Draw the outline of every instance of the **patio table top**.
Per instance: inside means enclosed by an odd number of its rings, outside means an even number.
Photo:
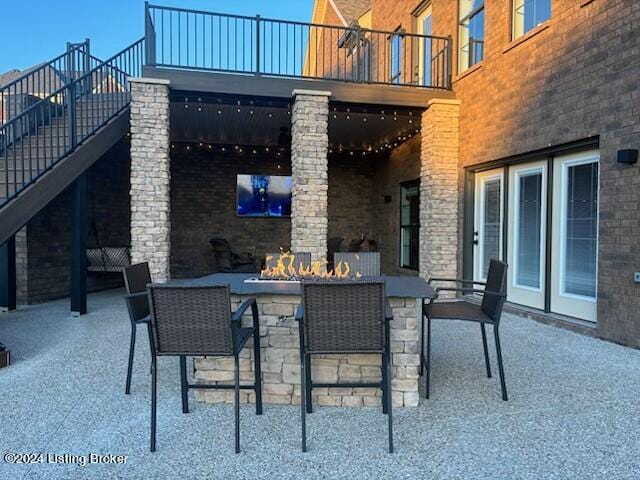
[[[177,283],[185,283],[196,285],[228,284],[232,294],[243,295],[273,294],[278,295],[301,295],[300,284],[296,282],[267,281],[261,282],[245,282],[245,280],[256,277],[256,273],[217,273],[198,278],[173,281]],[[385,282],[386,297],[414,298],[431,299],[435,297],[435,291],[425,280],[419,277],[382,275],[381,277],[368,277],[372,278],[382,278]]]

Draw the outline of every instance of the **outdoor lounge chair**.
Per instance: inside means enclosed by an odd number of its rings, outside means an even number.
[[[475,293],[483,296],[480,305],[466,301],[446,302],[430,302],[423,305],[422,332],[425,332],[424,325],[426,318],[426,356],[425,352],[425,341],[421,342],[421,375],[426,368],[426,398],[429,398],[431,362],[430,356],[431,330],[431,320],[461,320],[475,322],[480,324],[487,375],[491,379],[491,372],[485,328],[485,324],[493,325],[496,350],[503,400],[507,402],[507,391],[504,375],[502,355],[499,334],[499,324],[506,295],[506,283],[507,265],[501,261],[492,259],[489,266],[486,283],[470,280],[439,278],[431,278],[428,282],[452,282],[464,285],[483,285],[485,289],[479,289],[463,287],[436,287],[436,293],[447,291],[466,293]]]
[[[150,285],[148,289],[153,337],[151,426],[151,452],[156,450],[156,401],[157,379],[157,356],[179,356],[180,362],[182,405],[183,413],[189,413],[188,398],[188,389],[233,389],[235,393],[234,399],[235,421],[235,452],[240,453],[240,389],[255,390],[256,415],[262,415],[259,315],[256,300],[252,298],[245,300],[232,315],[231,310],[229,285],[198,286],[194,285],[165,285]],[[234,384],[188,384],[186,362],[186,356],[225,356],[234,358]],[[240,352],[251,337],[253,340],[255,377],[253,385],[240,385],[239,358]],[[251,327],[242,327],[241,322],[242,315],[250,308],[253,322]]]
[[[136,339],[137,325],[146,325],[149,338],[150,349],[153,348],[150,314],[146,286],[151,283],[151,277],[148,264],[147,262],[137,264],[124,268],[123,272],[124,282],[127,294],[125,298],[131,324],[131,328],[130,347],[126,380],[125,394],[130,394],[131,381]]]
[[[362,252],[358,253],[352,252],[337,252],[334,256],[334,265],[338,265],[339,261],[343,263],[348,262],[351,272],[354,273],[358,272],[363,276],[380,276],[380,252]]]
[[[255,273],[257,270],[254,256],[248,252],[240,254],[233,252],[229,243],[226,239],[213,237],[209,241],[213,249],[216,266],[218,272],[240,273]]]
[[[383,413],[388,414],[388,451],[393,454],[392,402],[390,372],[391,357],[390,348],[390,327],[389,323],[392,319],[392,311],[386,302],[384,281],[328,281],[302,280],[302,301],[296,312],[296,318],[299,323],[301,374],[302,451],[307,452],[306,437],[306,413],[312,413],[312,388],[382,388]],[[311,354],[342,354],[344,353],[361,353],[382,354],[382,381],[374,383],[340,383],[336,384],[313,382],[311,364]]]

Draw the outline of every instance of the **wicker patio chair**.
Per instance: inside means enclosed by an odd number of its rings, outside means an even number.
[[[156,450],[156,399],[157,377],[157,356],[179,356],[180,363],[182,403],[183,413],[189,413],[188,398],[188,389],[233,389],[235,393],[234,403],[235,411],[235,452],[240,453],[240,434],[239,413],[240,389],[254,390],[256,402],[256,415],[262,415],[259,317],[256,300],[251,298],[243,302],[235,312],[231,314],[230,293],[228,285],[199,286],[191,285],[164,285],[149,285],[148,290],[151,312],[151,318],[154,346],[154,355],[152,361],[151,451]],[[187,381],[186,356],[225,356],[234,358],[234,384],[192,384]],[[239,368],[239,355],[249,338],[253,338],[255,376],[253,385],[240,385]],[[254,324],[247,328],[241,326],[241,317],[250,307]]]
[[[303,252],[297,252],[293,253],[294,257],[294,267],[297,271],[301,263],[304,268],[309,268],[311,265],[311,253]],[[280,254],[281,253],[265,253],[265,268],[273,268],[275,265]]]
[[[479,294],[483,297],[480,305],[466,301],[446,302],[430,302],[423,305],[422,331],[425,332],[425,318],[427,323],[426,336],[426,356],[425,352],[425,341],[422,342],[421,355],[421,375],[426,368],[426,398],[429,398],[430,391],[431,351],[431,320],[461,320],[475,322],[480,324],[487,375],[491,379],[491,370],[486,337],[485,324],[492,325],[494,334],[503,401],[507,401],[507,392],[504,374],[503,363],[499,333],[499,325],[504,303],[506,298],[506,285],[507,265],[501,261],[492,259],[489,266],[486,283],[470,280],[439,278],[431,278],[428,282],[452,282],[463,285],[484,285],[484,289],[461,287],[436,287],[436,293],[448,291]]]
[[[148,297],[146,290],[146,286],[151,283],[151,278],[148,263],[144,262],[124,268],[123,273],[126,294],[125,299],[131,324],[131,329],[130,346],[126,381],[125,394],[130,394],[131,380],[135,349],[137,325],[146,325],[148,334],[150,347],[153,355],[153,346]]]
[[[312,388],[381,388],[383,396],[383,412],[388,415],[388,452],[393,453],[392,397],[391,392],[390,366],[391,362],[389,322],[393,319],[391,309],[386,302],[384,281],[328,281],[302,280],[302,301],[296,312],[296,318],[299,323],[301,380],[302,451],[307,452],[306,437],[306,413],[312,413]],[[343,353],[379,353],[382,357],[382,381],[373,383],[322,383],[312,381],[311,354],[341,354]]]
[[[334,265],[338,265],[339,261],[343,263],[348,262],[351,272],[357,272],[364,276],[380,276],[380,252],[362,252],[358,253],[350,252],[338,252],[334,254]]]

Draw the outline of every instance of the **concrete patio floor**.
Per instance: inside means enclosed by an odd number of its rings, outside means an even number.
[[[242,406],[241,455],[233,454],[233,407],[196,404],[191,393],[192,414],[181,414],[177,358],[161,358],[159,366],[158,452],[152,454],[148,451],[150,382],[146,332],[140,328],[131,396],[123,395],[129,337],[129,324],[119,290],[90,295],[90,313],[80,318],[69,317],[67,299],[30,307],[0,316],[0,340],[13,351],[13,366],[0,370],[0,453],[113,454],[129,456],[125,465],[12,465],[0,461],[0,479],[167,478],[313,479],[317,478],[400,479],[636,479],[640,477],[640,352],[511,315],[505,315],[501,329],[510,401],[500,400],[498,378],[486,379],[478,325],[436,322],[434,328],[432,399],[422,401],[419,408],[395,409],[395,455],[386,453],[386,421],[378,409],[319,408],[309,419],[309,453],[301,454],[299,408],[266,405],[263,417],[256,417],[252,406]]]

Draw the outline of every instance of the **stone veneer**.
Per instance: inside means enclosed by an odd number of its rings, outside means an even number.
[[[142,78],[130,79],[132,100],[130,110],[131,122],[131,255],[132,263],[149,262],[152,278],[157,282],[167,281],[170,276],[170,163],[169,124],[169,81]]]
[[[328,107],[330,92],[303,90],[293,90],[291,161],[292,165],[292,186],[291,246],[292,251],[311,253],[313,259],[325,259],[327,252],[328,212]]]
[[[298,324],[293,313],[301,298],[295,295],[256,295],[260,316],[263,402],[269,404],[300,404],[300,372]],[[393,406],[418,406],[419,350],[420,324],[417,320],[416,300],[412,298],[389,298],[394,318],[391,324],[392,377],[392,390]],[[342,354],[338,355],[312,355],[312,379],[317,382],[370,382],[381,381],[381,356],[376,354]],[[314,405],[343,406],[381,406],[381,390],[377,388],[314,388],[312,392]],[[195,379],[203,383],[232,383],[234,376],[234,363],[232,357],[206,357],[194,359]],[[252,384],[254,377],[252,339],[241,352],[240,365],[240,383]],[[195,390],[196,400],[207,403],[233,403],[234,392],[221,390]],[[240,394],[242,403],[253,403],[255,399],[254,392],[243,390]],[[232,295],[232,308],[236,308],[248,297]],[[245,326],[252,325],[250,315],[246,315],[242,321]]]
[[[428,108],[422,115],[421,161],[420,176],[421,181],[420,192],[420,274],[423,278],[436,277],[457,278],[458,230],[458,159],[459,137],[459,102],[454,100],[438,100],[431,100]]]

